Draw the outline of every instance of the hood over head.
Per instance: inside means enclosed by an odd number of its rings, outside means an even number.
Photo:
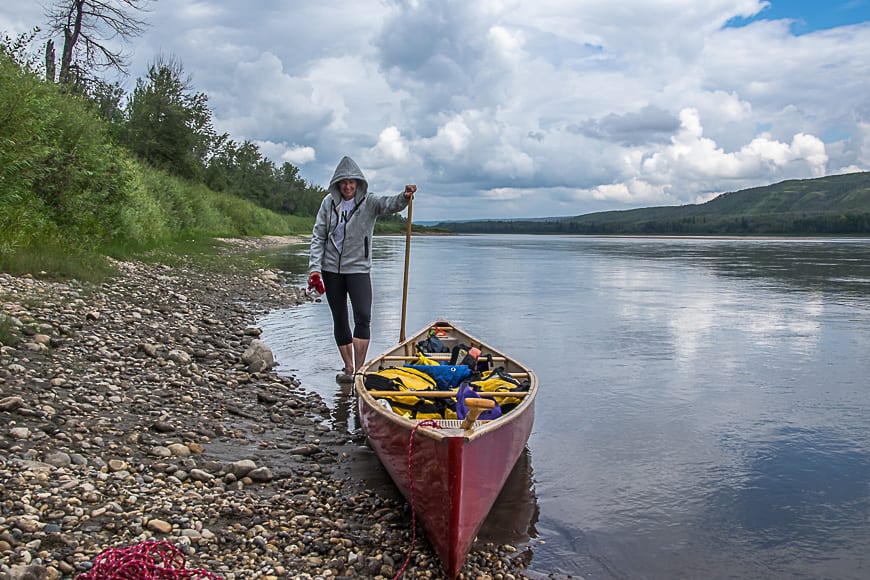
[[[368,183],[357,163],[348,156],[344,156],[338,164],[329,185],[329,191],[335,199],[340,200],[341,196],[338,185],[341,180],[348,179],[353,179],[357,180],[356,198],[361,198],[367,194]]]

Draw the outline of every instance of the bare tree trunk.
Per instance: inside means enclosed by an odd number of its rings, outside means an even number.
[[[51,83],[54,83],[56,79],[56,57],[53,39],[49,39],[46,44],[45,56],[46,76],[46,80]]]
[[[81,33],[83,14],[84,0],[76,0],[70,7],[67,20],[67,24],[63,27],[64,41],[59,81],[63,84],[70,84],[75,80],[72,73],[72,64],[75,45],[78,40]]]
[[[50,22],[50,33],[63,34],[63,43],[58,80],[60,84],[69,85],[96,79],[96,71],[103,69],[115,69],[125,74],[126,58],[120,51],[112,48],[113,39],[118,38],[127,41],[141,34],[147,23],[135,17],[138,12],[142,12],[152,0],[53,0],[46,14]]]

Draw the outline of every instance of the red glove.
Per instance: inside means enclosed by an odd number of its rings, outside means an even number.
[[[325,287],[319,272],[314,272],[310,274],[308,281],[308,288],[317,290],[319,294],[325,294]]]

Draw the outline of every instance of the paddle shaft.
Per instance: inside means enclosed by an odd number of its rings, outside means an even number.
[[[405,250],[404,273],[403,296],[401,316],[400,336],[399,343],[405,342],[406,338],[405,333],[408,290],[410,249],[412,225],[412,217],[413,193],[408,201],[407,225],[406,230],[406,243]]]

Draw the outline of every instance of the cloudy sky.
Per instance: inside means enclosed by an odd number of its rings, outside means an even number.
[[[291,161],[309,182],[326,185],[342,154],[358,161],[375,193],[398,192],[405,183],[418,183],[414,220],[563,216],[603,210],[703,202],[720,193],[792,179],[870,169],[870,0],[320,0],[209,1],[165,0],[153,3],[143,18],[151,25],[143,36],[127,47],[131,63],[128,90],[159,54],[176,58],[191,76],[195,91],[207,93],[217,128],[237,141],[252,140],[275,162]],[[1,3],[0,30],[11,36],[46,23],[40,1]]]

